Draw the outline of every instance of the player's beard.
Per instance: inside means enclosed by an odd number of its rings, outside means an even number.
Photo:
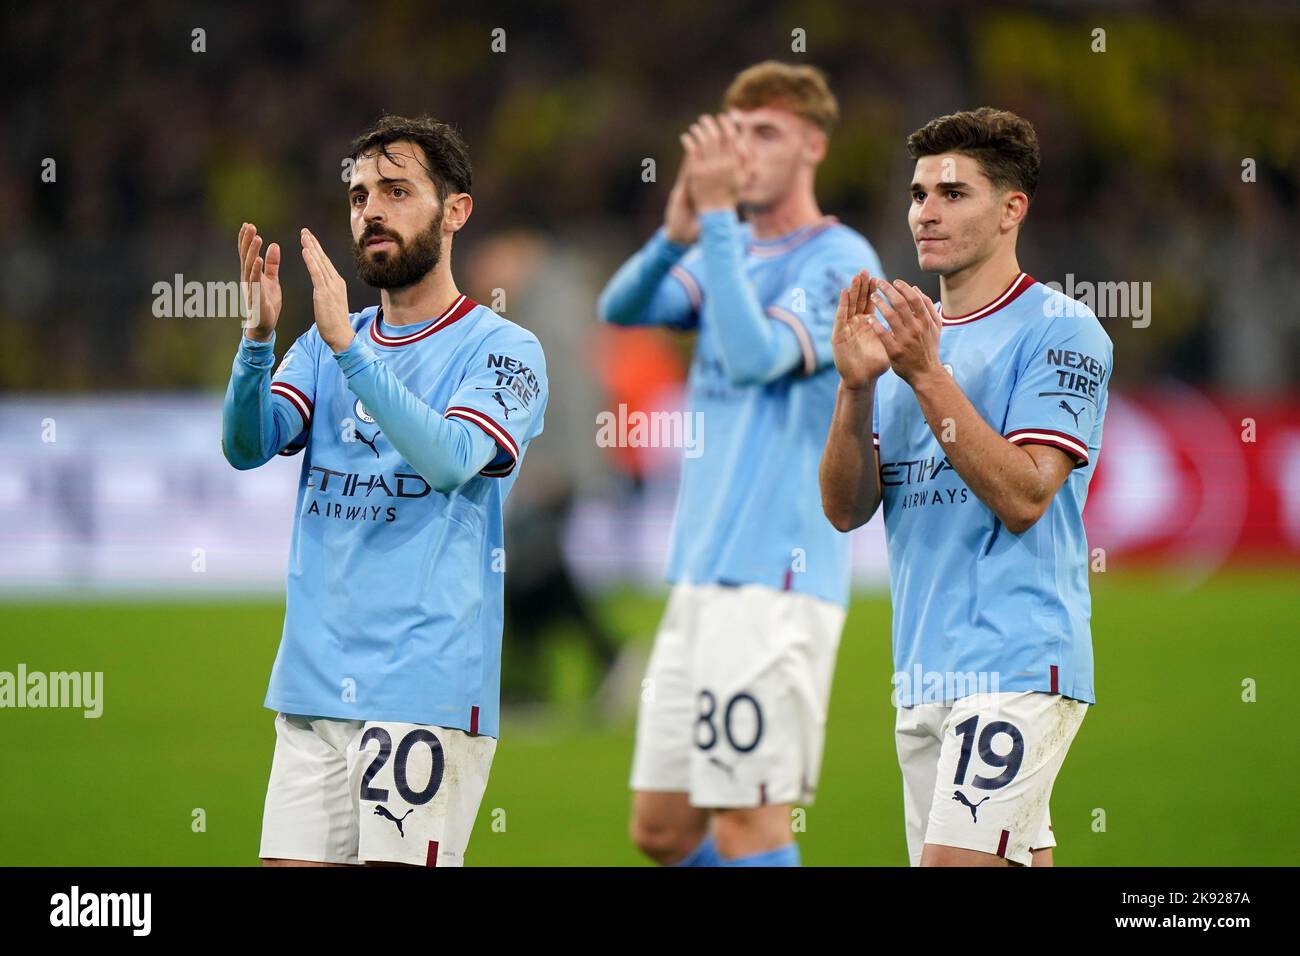
[[[403,289],[418,283],[440,262],[441,254],[443,213],[440,209],[430,225],[407,243],[394,233],[381,227],[373,230],[368,228],[354,245],[354,256],[359,278],[368,286],[388,290]],[[394,242],[398,247],[396,252],[382,252],[369,257],[364,244],[376,236],[382,236]]]

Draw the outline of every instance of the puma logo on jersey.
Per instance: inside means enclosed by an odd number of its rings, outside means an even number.
[[[401,819],[394,817],[383,805],[378,805],[374,810],[374,815],[383,817],[393,822],[397,827],[399,831],[399,835],[404,838],[403,822],[415,809],[410,809]]]
[[[972,812],[972,820],[977,823],[976,812],[977,808],[990,798],[987,796],[975,804],[971,804],[965,796],[960,791],[956,791],[953,796],[952,799],[965,805]]]
[[[367,439],[361,432],[357,431],[354,433],[358,440],[367,445],[373,451],[377,458],[380,457],[375,444],[375,443],[380,433],[378,430],[372,439]]]
[[[1058,407],[1070,413],[1075,420],[1076,428],[1079,424],[1078,417],[1081,414],[1082,410],[1076,411],[1070,406],[1069,406],[1065,400],[1061,400]]]
[[[503,408],[504,416],[508,421],[510,411],[515,410],[520,410],[518,406],[509,406],[505,400],[503,399],[500,391],[496,391],[493,396],[497,403]]]

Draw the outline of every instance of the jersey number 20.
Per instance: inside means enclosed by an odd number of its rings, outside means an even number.
[[[445,763],[440,741],[430,730],[418,728],[407,733],[397,746],[393,771],[394,783],[402,799],[409,805],[418,806],[428,803],[436,793],[443,779]],[[384,727],[371,726],[363,736],[359,747],[364,751],[371,740],[379,741],[379,751],[363,775],[360,791],[360,799],[381,802],[389,800],[389,790],[371,787],[370,783],[388,761],[393,752],[392,737]],[[425,787],[419,791],[411,790],[407,776],[407,763],[412,747],[422,743],[427,744],[431,750],[432,760],[430,777]]]

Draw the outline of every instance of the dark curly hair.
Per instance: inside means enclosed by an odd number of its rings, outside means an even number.
[[[1040,162],[1039,144],[1035,130],[1030,122],[1012,112],[985,107],[970,111],[965,111],[939,117],[912,133],[907,140],[907,149],[913,159],[950,152],[956,152],[975,158],[983,172],[996,187],[1020,189],[1032,200],[1037,185]]]
[[[427,115],[411,118],[394,115],[385,115],[372,127],[353,140],[349,147],[349,155],[354,161],[364,155],[377,150],[391,162],[394,158],[387,147],[398,141],[408,141],[418,144],[423,150],[428,163],[421,162],[434,184],[440,201],[444,201],[450,192],[471,192],[472,173],[467,144],[456,129]]]

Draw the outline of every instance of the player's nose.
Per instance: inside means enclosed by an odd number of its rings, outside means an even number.
[[[366,199],[365,203],[361,210],[363,220],[367,225],[374,221],[382,222],[384,219],[384,208],[382,203],[376,195],[370,194]]]

